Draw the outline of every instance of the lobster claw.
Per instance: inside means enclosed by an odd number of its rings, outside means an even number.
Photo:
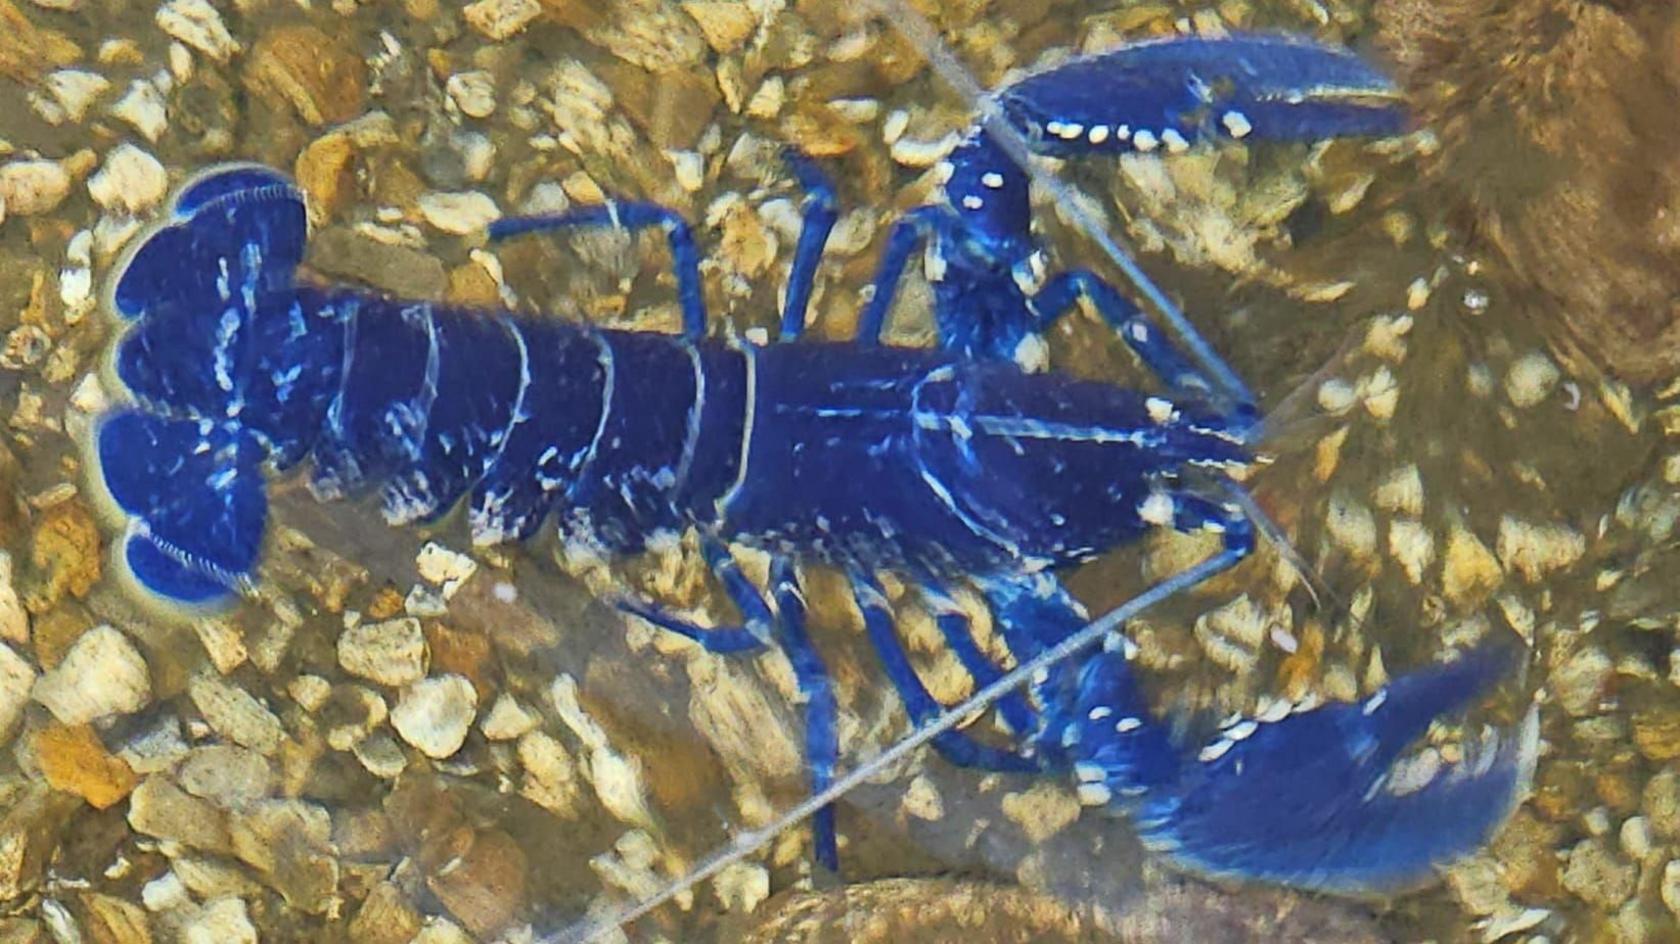
[[[1258,34],[1222,38],[1184,37],[1134,44],[1070,62],[1017,81],[998,93],[998,100],[1016,126],[1033,138],[1035,151],[1062,157],[1093,151],[1180,150],[1194,142],[1219,136],[1290,140],[1394,134],[1405,129],[1406,119],[1398,93],[1389,80],[1349,51],[1289,37]]]
[[[1509,667],[1509,654],[1486,649],[1400,678],[1362,703],[1338,703],[1227,724],[1219,738],[1184,760],[1177,783],[1147,796],[1133,814],[1143,840],[1189,869],[1216,876],[1263,880],[1337,893],[1391,892],[1429,879],[1433,868],[1478,849],[1512,811],[1532,780],[1538,742],[1537,716],[1532,710],[1516,730],[1485,738],[1452,764],[1432,750],[1403,761],[1402,755],[1436,718],[1474,702]]]

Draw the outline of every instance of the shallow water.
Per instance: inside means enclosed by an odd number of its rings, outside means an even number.
[[[476,191],[505,213],[617,193],[662,202],[695,221],[712,318],[734,332],[773,331],[799,197],[776,155],[790,141],[820,159],[840,183],[843,216],[818,277],[811,333],[847,337],[893,214],[931,199],[940,146],[970,115],[894,27],[854,4],[539,3],[534,21],[507,37],[440,3],[399,5],[238,3],[219,10],[220,34],[120,2],[15,10],[25,23],[0,49],[0,132],[12,156],[56,161],[68,194],[33,209],[14,200],[0,229],[0,415],[6,416],[0,619],[9,673],[52,672],[101,623],[120,629],[143,662],[144,693],[91,724],[63,724],[39,702],[21,707],[0,772],[0,839],[25,852],[0,867],[1,938],[30,941],[71,926],[87,939],[342,940],[532,940],[635,902],[806,794],[799,696],[786,658],[722,659],[617,614],[611,595],[637,591],[729,619],[692,544],[606,567],[561,560],[552,540],[475,552],[477,573],[456,585],[416,557],[426,540],[465,552],[463,528],[391,532],[361,505],[319,506],[294,482],[274,490],[278,525],[258,596],[215,618],[182,619],[142,609],[109,566],[115,524],[91,500],[77,440],[101,402],[96,369],[112,327],[94,303],[127,229],[159,211],[150,164],[116,194],[84,185],[126,140],[157,159],[170,185],[221,159],[255,160],[297,172],[317,213],[310,265],[319,275],[391,291],[662,331],[677,325],[664,243],[601,232],[485,247],[455,234],[430,194]],[[1081,810],[1069,782],[956,770],[924,750],[846,798],[839,816],[847,889],[811,870],[808,832],[797,828],[624,931],[630,940],[800,940],[776,908],[829,907],[823,922],[905,939],[939,935],[953,908],[977,939],[1486,940],[1660,940],[1677,933],[1680,715],[1671,676],[1674,495],[1663,392],[1637,392],[1548,346],[1549,318],[1474,241],[1418,166],[1439,145],[1427,130],[1385,142],[1208,147],[1170,158],[1077,161],[1062,168],[1263,400],[1269,460],[1249,486],[1329,590],[1317,604],[1272,548],[1132,625],[1157,707],[1190,718],[1218,717],[1270,697],[1357,697],[1455,647],[1516,633],[1534,648],[1529,667],[1474,719],[1507,722],[1538,692],[1544,745],[1535,793],[1488,850],[1449,870],[1441,884],[1392,901],[1351,903],[1181,880],[1139,848],[1124,823]],[[1365,45],[1372,31],[1366,4],[1237,3],[1199,12],[1164,4],[977,2],[939,5],[936,24],[984,86],[1046,58],[1189,28],[1276,28]],[[878,753],[909,730],[836,574],[805,574],[815,635],[839,688],[843,770]],[[427,677],[465,679],[473,724],[461,747],[433,760],[393,718],[416,684],[351,672],[342,648],[347,627],[394,624],[419,631]],[[1068,581],[1095,614],[1206,549],[1166,537],[1098,561]],[[1051,337],[1051,363],[1086,376],[1145,383],[1125,349],[1087,312]],[[906,606],[902,629],[934,692],[952,702],[972,689],[925,616]],[[106,80],[79,119],[27,100],[55,68],[75,66]],[[928,343],[926,282],[912,270],[893,320],[896,343]],[[1039,214],[1058,263],[1103,266],[1094,245],[1044,206]]]

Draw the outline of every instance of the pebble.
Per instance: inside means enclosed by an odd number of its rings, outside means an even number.
[[[83,120],[95,101],[109,89],[111,84],[106,78],[96,73],[78,69],[62,69],[49,74],[42,82],[42,91],[31,98],[37,110],[48,123],[59,124],[66,122],[78,123]]]
[[[737,861],[722,869],[713,880],[713,889],[725,910],[746,913],[752,912],[769,897],[769,871],[761,864],[744,861]]]
[[[270,795],[274,787],[273,772],[267,759],[254,751],[234,745],[212,744],[193,748],[176,772],[176,778],[180,786],[189,793],[230,809],[238,809]]]
[[[86,725],[48,725],[34,734],[33,747],[43,776],[54,788],[80,797],[95,809],[106,809],[125,799],[135,787],[139,779],[126,762],[110,754],[92,728]]]
[[[251,92],[272,102],[290,107],[309,126],[335,125],[350,121],[361,113],[366,103],[366,61],[344,42],[313,26],[299,25],[277,28],[265,34],[253,47],[242,78]]]
[[[213,675],[201,674],[193,678],[188,685],[189,697],[210,726],[222,737],[265,756],[274,754],[279,748],[284,735],[280,720],[250,693]]]
[[[13,559],[10,553],[0,549],[0,640],[26,645],[29,640],[29,618],[16,590]]]
[[[576,814],[581,797],[576,764],[564,745],[557,739],[540,731],[534,730],[521,737],[517,746],[517,755],[526,774],[519,790],[522,796],[533,803],[562,816],[570,817]]]
[[[1680,917],[1680,860],[1670,860],[1664,867],[1661,880],[1660,895],[1664,904],[1676,917]]]
[[[413,937],[409,944],[475,944],[473,938],[457,925],[443,917],[430,917],[423,928]]]
[[[489,741],[502,741],[518,739],[536,728],[540,723],[540,717],[522,706],[513,695],[503,692],[480,721],[480,730]]]
[[[349,940],[373,944],[408,944],[421,930],[421,916],[398,885],[384,880],[374,887],[350,922],[347,930]]]
[[[109,110],[110,116],[131,126],[151,143],[157,143],[168,127],[167,107],[163,96],[154,83],[138,79],[131,82],[127,91]]]
[[[345,630],[338,639],[337,650],[339,664],[350,674],[383,685],[397,687],[416,682],[425,676],[427,652],[424,635],[419,621],[411,616],[382,622],[359,625]]]
[[[1328,505],[1325,526],[1331,539],[1355,561],[1370,561],[1375,555],[1377,536],[1376,522],[1370,510],[1360,503],[1343,494],[1332,497]]]
[[[82,634],[55,667],[43,675],[34,687],[32,696],[64,724],[82,724],[113,716],[136,712],[151,701],[151,686],[147,666],[140,653],[124,634],[107,625],[101,625]]]
[[[478,191],[462,192],[429,192],[419,197],[419,210],[425,221],[438,230],[453,235],[464,235],[480,231],[488,224],[501,216],[501,211],[490,197]]]
[[[1000,807],[1005,816],[1021,828],[1029,841],[1035,845],[1041,844],[1057,834],[1078,819],[1082,808],[1079,800],[1061,784],[1042,782],[1025,791],[1005,794],[1001,800]]]
[[[1641,800],[1641,811],[1656,835],[1671,842],[1680,838],[1680,769],[1667,767],[1655,773],[1645,785]]]
[[[1272,621],[1269,614],[1245,593],[1219,607],[1201,614],[1194,625],[1194,635],[1210,659],[1231,671],[1242,672],[1252,668],[1268,635]]]
[[[1519,408],[1528,408],[1540,403],[1553,392],[1561,376],[1558,368],[1546,355],[1538,351],[1533,351],[1520,358],[1511,365],[1504,380],[1505,391],[1512,404]]]
[[[183,944],[259,944],[258,934],[249,917],[245,900],[237,897],[224,897],[208,902],[180,927],[180,938]]]
[[[36,672],[32,665],[7,644],[0,642],[0,744],[7,743],[16,724],[22,717],[30,697],[31,689],[35,682]]]
[[[168,176],[161,163],[149,153],[129,143],[123,143],[111,151],[100,170],[89,179],[87,186],[91,198],[104,209],[135,215],[159,205],[168,192]]]
[[[457,586],[471,577],[478,570],[478,564],[469,556],[449,549],[435,542],[427,542],[416,556],[416,568],[422,579],[444,588],[446,597],[452,595],[452,585]]]
[[[681,6],[682,10],[695,21],[708,45],[720,56],[726,56],[739,50],[759,27],[758,15],[750,5],[731,0],[685,0]]]
[[[1605,911],[1614,910],[1634,892],[1638,869],[1614,855],[1604,841],[1597,839],[1588,839],[1575,844],[1567,853],[1562,882],[1566,889],[1588,903]]]
[[[1433,533],[1420,522],[1408,519],[1395,519],[1390,524],[1388,539],[1388,549],[1390,554],[1400,565],[1408,580],[1415,585],[1422,584],[1425,573],[1435,557],[1435,546]]]
[[[450,674],[419,681],[405,689],[391,715],[392,724],[404,741],[434,759],[448,758],[459,750],[464,742],[474,719],[477,700],[476,693],[470,681],[459,675]]]
[[[1449,602],[1462,607],[1471,606],[1485,599],[1503,581],[1503,573],[1498,560],[1476,536],[1461,524],[1455,524],[1449,534],[1443,558],[1442,586],[1444,595]]]
[[[1573,717],[1581,717],[1598,713],[1600,702],[1611,680],[1614,669],[1613,659],[1600,648],[1588,645],[1581,648],[1550,673],[1548,683],[1563,709]]]
[[[170,0],[159,8],[155,16],[156,25],[171,37],[223,64],[227,64],[242,47],[228,32],[216,7],[207,0]]]
[[[539,0],[480,0],[464,7],[462,13],[469,26],[492,41],[503,41],[521,32],[543,12]]]
[[[401,746],[388,734],[377,732],[358,741],[351,749],[356,758],[369,773],[381,779],[394,780],[407,768],[408,759]]]
[[[1501,520],[1497,544],[1498,556],[1508,569],[1514,570],[1531,583],[1538,582],[1550,573],[1567,567],[1581,558],[1586,548],[1585,538],[1577,531],[1565,525],[1524,521],[1512,515],[1505,515]]]
[[[476,70],[451,75],[446,83],[446,91],[452,103],[464,114],[472,118],[487,118],[495,112],[497,105],[494,77],[488,71]]]
[[[9,213],[24,216],[48,213],[58,208],[69,193],[71,182],[70,176],[58,162],[46,160],[24,160],[10,162],[0,167],[0,198]]]
[[[436,871],[428,878],[427,887],[470,934],[483,941],[495,940],[524,907],[527,895],[528,859],[514,838],[500,830],[486,830],[472,835],[470,846],[452,859],[447,867]]]
[[[155,774],[143,780],[130,795],[127,819],[130,827],[138,833],[213,853],[225,853],[232,850],[225,814],[213,804],[188,794],[162,774]]]

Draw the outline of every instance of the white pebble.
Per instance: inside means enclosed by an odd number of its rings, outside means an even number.
[[[446,81],[446,90],[450,99],[463,114],[473,118],[485,118],[494,113],[497,107],[494,79],[490,72],[479,70],[454,74]]]
[[[57,666],[43,675],[34,687],[33,698],[46,707],[63,724],[83,724],[115,715],[134,713],[151,701],[151,689],[147,666],[139,651],[125,635],[108,625],[102,625],[82,633]]]
[[[0,643],[0,743],[4,743],[8,738],[14,726],[21,717],[30,697],[30,692],[36,678],[36,672],[29,662],[17,654],[10,646]]]
[[[47,213],[57,208],[68,194],[71,182],[69,176],[57,162],[46,160],[23,160],[8,163],[0,167],[0,200],[10,213],[23,216]]]
[[[1522,357],[1512,364],[1505,377],[1504,386],[1507,397],[1517,408],[1527,408],[1539,404],[1554,390],[1560,377],[1560,371],[1545,354],[1535,351]]]
[[[171,37],[223,64],[227,63],[242,47],[228,32],[216,7],[207,0],[171,0],[159,8],[155,16],[156,25]]]
[[[339,663],[348,673],[383,685],[400,686],[415,682],[424,677],[426,665],[426,645],[420,622],[410,616],[381,622],[356,626],[343,631],[338,640],[337,653]]]
[[[404,741],[434,759],[448,758],[460,749],[466,738],[475,716],[477,700],[475,691],[470,681],[458,674],[447,674],[434,678],[426,678],[405,689],[390,716],[392,724]]]
[[[150,142],[156,143],[168,127],[167,109],[163,96],[155,85],[145,80],[134,80],[125,95],[108,109],[111,116],[131,126]]]
[[[156,158],[132,144],[124,143],[113,150],[107,157],[101,169],[88,182],[88,192],[95,202],[106,209],[133,215],[154,207],[161,202],[168,190],[168,178],[163,166]]]
[[[419,198],[419,209],[426,222],[441,231],[454,235],[464,235],[481,230],[490,223],[502,215],[492,198],[480,192],[470,191],[466,192],[432,192],[424,194]]]

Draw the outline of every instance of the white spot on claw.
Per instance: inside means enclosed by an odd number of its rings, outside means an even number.
[[[1136,149],[1141,152],[1150,152],[1156,149],[1160,141],[1154,133],[1146,129],[1139,129],[1133,136],[1133,143]]]
[[[978,196],[970,194],[962,197],[961,202],[964,208],[972,210],[977,210],[983,207],[984,201]]]
[[[1157,397],[1148,397],[1145,404],[1150,420],[1159,425],[1166,424],[1174,417],[1176,410],[1170,401]]]
[[[1122,734],[1130,733],[1142,727],[1142,721],[1138,718],[1129,716],[1121,719],[1115,724],[1115,732]]]
[[[1189,149],[1189,142],[1177,130],[1169,128],[1162,131],[1161,138],[1167,149],[1171,153],[1181,153]]]
[[[1085,783],[1079,785],[1076,790],[1079,801],[1082,805],[1095,807],[1108,805],[1112,797],[1112,793],[1106,785],[1099,783]]]
[[[1225,113],[1221,118],[1221,123],[1229,134],[1235,139],[1242,139],[1252,132],[1253,126],[1244,114],[1239,111],[1232,110]]]
[[[1099,145],[1103,143],[1110,137],[1111,131],[1109,127],[1105,125],[1094,125],[1089,130],[1087,135],[1089,142],[1093,145]]]
[[[1223,756],[1234,746],[1235,742],[1224,738],[1214,742],[1201,750],[1198,755],[1199,761],[1210,763],[1216,761]]]
[[[1004,184],[1004,178],[1000,173],[994,172],[987,172],[982,175],[981,180],[982,184],[987,187],[993,189],[1001,188]]]
[[[1363,704],[1361,711],[1364,716],[1370,716],[1380,709],[1387,699],[1387,690],[1379,690]]]

